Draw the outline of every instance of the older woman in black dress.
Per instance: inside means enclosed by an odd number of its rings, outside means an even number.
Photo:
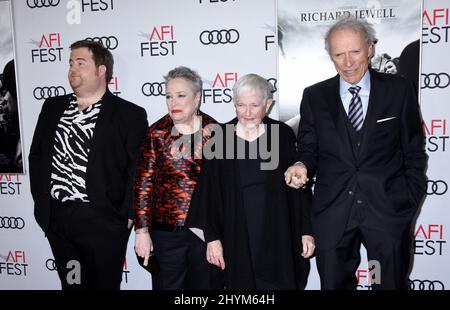
[[[222,132],[206,144],[204,161],[198,185],[194,195],[186,225],[203,229],[207,243],[207,259],[209,263],[217,266],[224,270],[225,288],[230,289],[295,289],[304,288],[309,265],[307,258],[313,254],[314,245],[309,218],[309,210],[311,199],[309,188],[298,192],[286,186],[283,173],[295,160],[295,136],[291,128],[285,124],[266,117],[272,103],[272,86],[265,79],[255,74],[250,74],[240,78],[233,88],[234,102],[237,117],[219,128]],[[209,157],[206,150],[213,150]],[[217,150],[224,150],[219,156]]]

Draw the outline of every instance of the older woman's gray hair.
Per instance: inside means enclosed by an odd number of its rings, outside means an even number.
[[[378,41],[375,30],[372,25],[365,20],[361,20],[350,16],[348,16],[338,20],[335,24],[330,27],[325,36],[325,48],[330,56],[330,38],[333,33],[338,31],[345,30],[350,30],[362,33],[364,36],[366,43],[373,46],[371,55],[369,55],[370,59],[374,55],[375,51],[375,45]]]
[[[245,90],[253,90],[257,92],[262,100],[264,101],[268,99],[273,99],[273,88],[270,82],[269,82],[264,78],[256,74],[248,74],[238,79],[238,81],[234,84],[233,89],[233,94],[234,100]]]
[[[164,79],[166,84],[166,86],[169,81],[177,78],[181,78],[186,80],[190,82],[191,88],[194,94],[200,93],[201,95],[202,91],[202,86],[203,84],[201,76],[195,71],[187,67],[183,66],[180,66],[175,68],[168,72],[168,74],[164,76]]]

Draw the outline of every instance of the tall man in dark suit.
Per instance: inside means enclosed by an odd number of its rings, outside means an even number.
[[[63,289],[120,289],[127,242],[132,224],[132,190],[137,154],[147,126],[147,117],[144,109],[113,95],[107,87],[113,73],[113,58],[111,53],[99,43],[84,40],[72,43],[68,78],[74,93],[47,99],[44,103],[37,123],[29,156],[31,192],[35,203],[35,218],[47,236],[52,250]]]
[[[337,71],[337,76],[308,87],[304,91],[301,107],[301,120],[298,134],[299,144],[298,162],[289,168],[285,174],[287,184],[295,188],[303,186],[311,177],[316,176],[312,213],[313,232],[316,238],[316,258],[322,289],[355,289],[357,284],[355,273],[360,263],[360,243],[365,246],[374,277],[372,284],[373,289],[406,289],[411,247],[411,223],[424,195],[426,183],[425,169],[427,158],[424,151],[424,140],[420,112],[412,85],[401,77],[378,73],[369,69],[369,62],[374,53],[375,31],[367,22],[350,18],[339,20],[330,28],[325,38],[326,48]]]

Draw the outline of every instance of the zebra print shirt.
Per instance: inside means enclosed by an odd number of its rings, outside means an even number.
[[[70,105],[64,112],[57,126],[54,144],[54,149],[52,161],[51,186],[51,197],[63,202],[66,201],[89,202],[86,187],[86,172],[88,161],[88,157],[95,127],[101,107],[101,100],[80,112],[78,109],[77,99],[74,94],[70,100]]]

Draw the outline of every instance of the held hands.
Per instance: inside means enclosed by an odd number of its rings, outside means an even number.
[[[314,252],[315,246],[314,238],[312,236],[308,235],[303,235],[301,238],[302,242],[303,250],[301,254],[304,258],[308,258],[312,256]]]
[[[150,253],[153,252],[153,244],[149,233],[147,228],[143,228],[136,230],[135,243],[135,251],[137,255],[144,258],[144,263],[142,265],[147,266],[149,258],[152,254]]]
[[[284,175],[285,175],[285,180],[287,185],[293,188],[298,189],[304,186],[309,180],[307,176],[307,170],[306,166],[302,163],[298,162],[288,168]]]
[[[223,248],[220,240],[216,240],[214,241],[208,242],[207,246],[206,257],[208,262],[219,267],[223,270],[225,269],[225,264],[223,256]]]

